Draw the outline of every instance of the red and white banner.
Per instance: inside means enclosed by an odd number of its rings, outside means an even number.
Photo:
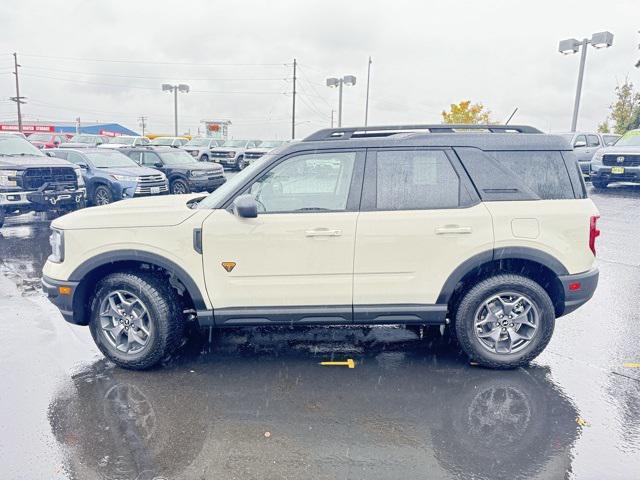
[[[27,125],[23,124],[22,128],[22,132],[32,133],[35,132],[54,132],[56,128],[52,125]],[[14,124],[0,124],[0,131],[4,131],[15,132],[19,131],[18,125]]]
[[[116,137],[121,135],[121,133],[117,132],[109,131],[105,130],[100,130],[98,134],[110,137]]]

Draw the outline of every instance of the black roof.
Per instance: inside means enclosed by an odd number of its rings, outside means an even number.
[[[321,130],[298,142],[290,144],[280,152],[311,150],[393,147],[475,147],[486,151],[509,150],[534,150],[543,151],[572,150],[569,142],[561,136],[546,134],[530,126],[512,125],[455,125],[440,124],[436,125],[405,125],[383,126],[353,127]]]

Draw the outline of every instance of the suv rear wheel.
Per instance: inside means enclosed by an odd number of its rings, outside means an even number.
[[[91,304],[90,330],[96,344],[105,356],[121,367],[139,370],[154,366],[178,346],[183,336],[184,326],[176,292],[160,277],[149,274],[120,272],[111,274],[99,282],[96,293]]]
[[[469,357],[483,366],[494,368],[515,368],[525,365],[541,353],[550,340],[555,325],[555,309],[547,292],[536,282],[526,277],[510,274],[501,274],[484,280],[473,287],[463,296],[455,314],[455,326],[457,338],[462,348]]]

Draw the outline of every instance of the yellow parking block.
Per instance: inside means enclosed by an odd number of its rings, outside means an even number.
[[[355,363],[353,359],[348,359],[345,361],[329,361],[321,362],[320,364],[324,366],[346,366],[351,369],[355,368]]]

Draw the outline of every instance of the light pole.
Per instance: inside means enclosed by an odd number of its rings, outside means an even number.
[[[330,77],[326,81],[326,85],[331,88],[338,87],[339,91],[338,119],[338,127],[340,128],[342,125],[342,107],[343,85],[352,86],[356,84],[356,77],[352,75],[346,75],[341,78]]]
[[[188,93],[190,89],[189,85],[183,84],[174,85],[168,84],[162,84],[162,91],[169,91],[174,93],[174,136],[178,136],[178,121],[177,104],[178,92]]]
[[[581,49],[581,55],[577,86],[576,91],[571,128],[571,133],[576,131],[581,92],[586,58],[587,46],[590,45],[597,49],[610,47],[613,43],[613,34],[607,31],[604,32],[594,33],[590,39],[585,38],[581,41],[572,38],[560,41],[558,51],[565,55],[576,53]]]

